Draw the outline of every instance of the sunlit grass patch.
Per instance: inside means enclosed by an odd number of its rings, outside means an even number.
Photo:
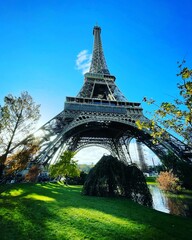
[[[144,230],[147,227],[143,224],[137,224],[139,223],[134,221],[127,219],[129,218],[124,218],[111,215],[113,214],[109,214],[96,210],[92,209],[76,208],[71,207],[71,208],[68,209],[69,213],[69,215],[73,218],[77,218],[79,217],[85,220],[90,223],[92,222],[94,223],[96,222],[107,225],[113,225],[120,228],[125,227],[132,228],[132,229],[136,228],[140,227],[139,228]]]
[[[51,193],[56,194],[61,194],[59,192],[55,191],[51,191]]]
[[[20,188],[18,189],[12,189],[9,191],[4,192],[0,195],[5,196],[9,196],[16,197],[22,195],[24,192],[24,190]]]
[[[24,196],[24,198],[28,199],[41,200],[39,201],[51,202],[56,200],[53,198],[42,195],[37,194],[33,193],[31,194],[26,195],[28,196]]]
[[[137,222],[127,219],[123,219],[120,217],[113,216],[112,214],[108,214],[97,210],[91,209],[70,207],[62,209],[58,212],[57,219],[57,223],[51,220],[47,221],[46,226],[59,236],[64,236],[68,239],[116,239],[117,234],[120,239],[127,239],[124,237],[128,234],[136,235],[138,236],[142,234],[146,230],[147,226],[144,224],[140,224]],[[58,227],[58,223],[60,223],[60,227]]]

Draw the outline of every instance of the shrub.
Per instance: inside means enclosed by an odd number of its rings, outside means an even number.
[[[26,174],[25,179],[25,181],[34,182],[38,181],[37,180],[38,174],[39,174],[39,170],[38,166],[34,165],[35,166],[32,166],[29,170],[28,174]]]
[[[162,190],[171,192],[175,193],[181,190],[181,183],[178,177],[175,176],[172,171],[166,171],[164,172],[160,172],[159,176],[157,177],[157,181],[159,185],[160,189],[162,189]]]

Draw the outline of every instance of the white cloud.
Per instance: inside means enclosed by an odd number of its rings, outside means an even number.
[[[92,54],[90,54],[89,55],[88,50],[83,50],[77,55],[76,64],[77,69],[82,71],[82,74],[84,74],[89,71],[90,66],[91,64]]]

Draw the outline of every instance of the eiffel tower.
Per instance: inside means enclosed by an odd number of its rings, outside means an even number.
[[[168,133],[168,138],[160,141],[155,145],[149,131],[143,129],[139,130],[136,124],[136,120],[149,121],[143,114],[143,110],[140,103],[136,102],[129,102],[115,84],[116,77],[111,75],[106,63],[102,46],[101,37],[101,29],[98,25],[93,28],[94,43],[91,66],[89,71],[84,76],[84,83],[81,90],[76,97],[67,97],[64,106],[64,110],[40,128],[34,135],[40,139],[40,145],[41,149],[35,161],[44,165],[49,164],[53,159],[57,159],[64,150],[78,151],[88,146],[99,146],[108,150],[114,156],[127,163],[131,163],[129,148],[130,141],[134,138],[141,142],[150,148],[160,159],[169,151],[173,152],[178,158],[186,161],[191,162],[192,156],[187,154],[187,150],[191,150],[183,142]],[[32,136],[23,141],[23,143]]]

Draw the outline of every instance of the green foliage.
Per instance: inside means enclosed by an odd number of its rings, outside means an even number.
[[[59,161],[56,164],[50,165],[49,170],[50,176],[55,178],[60,177],[72,177],[79,176],[80,174],[80,172],[78,168],[77,161],[73,159],[76,153],[71,151],[65,151],[60,157]]]
[[[78,176],[68,178],[67,183],[73,185],[83,185],[85,182],[88,174],[82,171],[80,171],[80,175]]]
[[[174,175],[172,171],[164,171],[166,172],[161,172],[157,178],[158,179],[156,179],[159,185],[159,186],[162,190],[171,192],[176,193],[180,191],[181,191],[181,184],[179,178]]]
[[[183,66],[184,62],[179,65],[180,71],[177,75],[182,77],[183,81],[181,84],[178,84],[180,98],[175,99],[173,103],[167,102],[163,102],[160,106],[156,105],[155,101],[150,99],[148,100],[145,96],[143,101],[149,104],[154,104],[158,108],[155,112],[151,120],[146,122],[142,122],[138,120],[136,123],[139,129],[143,128],[149,130],[149,131],[154,139],[154,142],[158,141],[161,138],[166,138],[167,136],[165,130],[170,131],[170,130],[181,136],[185,141],[187,143],[192,147],[192,80],[191,82],[192,74],[192,70],[189,69]],[[157,124],[163,127],[158,129]]]
[[[127,166],[126,164],[111,156],[103,156],[101,159],[89,173],[83,187],[83,194],[87,195],[100,196],[122,196],[127,197],[141,204],[148,206],[152,206],[152,200],[151,195],[147,186],[145,178],[142,172],[135,166]]]
[[[179,179],[183,187],[187,188],[188,189],[192,189],[192,164],[187,163],[179,159],[173,153],[169,152],[168,153],[168,154],[161,158],[161,160],[163,164],[166,168],[167,169],[172,171],[174,175],[176,175]]]
[[[1,117],[0,126],[0,163],[3,165],[6,160],[8,155],[13,147],[17,145],[21,140],[25,136],[33,129],[34,125],[40,116],[39,107],[41,106],[35,104],[31,96],[26,92],[22,92],[20,97],[16,97],[10,94],[4,98],[4,106],[0,109],[1,113],[0,112]]]
[[[6,185],[9,189],[1,194],[0,205],[0,218],[1,240],[14,239],[21,240],[25,239],[40,240],[65,240],[63,239],[74,240],[88,239],[96,240],[101,239],[110,240],[114,239],[147,240],[151,239],[160,240],[164,239],[177,240],[190,240],[192,235],[192,219],[170,215],[142,206],[124,198],[106,198],[90,197],[81,195],[81,186],[72,186],[68,187],[58,184],[49,183],[45,184],[30,184],[27,183],[23,184]]]

